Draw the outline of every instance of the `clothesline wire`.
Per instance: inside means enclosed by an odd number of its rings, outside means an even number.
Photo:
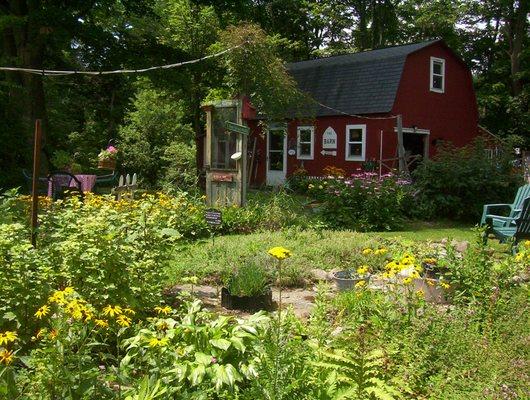
[[[193,64],[212,58],[218,57],[243,46],[246,42],[213,54],[204,56],[196,59],[169,64],[139,69],[124,69],[118,70],[96,71],[70,70],[56,70],[38,69],[14,67],[0,67],[0,71],[12,71],[21,72],[44,76],[56,76],[79,75],[108,75],[117,74],[138,73],[142,73],[150,71],[175,68],[181,66]],[[371,117],[347,113],[317,101],[320,106],[339,113],[340,114],[357,118],[376,120],[383,120],[394,119],[398,117],[397,115],[392,115],[385,117]]]
[[[169,69],[191,64],[194,64],[209,59],[218,57],[243,46],[245,43],[241,44],[213,54],[204,56],[196,59],[170,64],[138,69],[124,69],[118,70],[96,71],[70,70],[57,70],[37,69],[13,67],[0,67],[0,71],[14,71],[28,73],[37,75],[48,76],[82,75],[106,75],[117,74],[138,73],[142,73],[155,70]]]
[[[347,113],[343,111],[334,108],[322,103],[317,101],[317,105],[318,104],[323,107],[336,112],[340,113],[340,114],[356,118],[359,118],[373,120],[386,120],[398,118],[398,115],[392,115],[384,117],[370,117],[366,116]]]

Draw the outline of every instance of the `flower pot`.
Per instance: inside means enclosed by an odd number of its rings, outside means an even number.
[[[342,270],[342,271],[338,271],[333,274],[333,280],[335,281],[337,289],[340,291],[344,291],[353,289],[358,282],[363,281],[370,281],[370,274],[360,275],[356,274],[353,270]]]
[[[116,166],[116,160],[114,159],[105,159],[103,160],[98,160],[98,168],[101,169],[111,170],[115,170]]]
[[[270,310],[272,306],[272,292],[269,288],[266,293],[261,295],[251,296],[240,296],[232,295],[227,288],[223,287],[221,293],[221,304],[224,308],[231,309],[235,309],[245,311],[255,312],[261,310]]]

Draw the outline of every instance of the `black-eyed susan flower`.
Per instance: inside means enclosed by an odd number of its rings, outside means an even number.
[[[100,319],[95,319],[94,322],[97,327],[101,328],[105,328],[109,326],[108,322],[106,320]]]
[[[136,313],[133,309],[129,308],[125,308],[124,310],[123,308],[123,312],[126,314],[131,315],[135,315]]]
[[[117,305],[113,306],[111,305],[107,305],[103,310],[103,315],[107,315],[111,317],[120,316],[123,312],[122,308],[121,307]]]
[[[362,288],[366,286],[366,282],[365,280],[361,280],[359,281],[355,284],[355,288]]]
[[[160,315],[161,314],[168,315],[172,311],[171,307],[167,306],[162,307],[158,306],[157,305],[154,309],[156,313]]]
[[[268,254],[275,258],[279,260],[283,260],[287,258],[291,257],[291,251],[283,247],[274,247],[270,249],[269,248]]]
[[[165,337],[160,339],[156,337],[152,337],[154,338],[149,339],[148,345],[150,346],[148,347],[162,347],[167,346],[168,342],[168,339],[166,338]]]
[[[362,254],[364,255],[368,255],[372,253],[374,251],[370,248],[365,248],[364,250],[363,248]]]
[[[131,325],[132,319],[123,314],[121,314],[117,316],[116,321],[120,326],[124,327],[128,327]]]
[[[8,365],[12,363],[14,358],[14,354],[13,351],[10,351],[6,349],[4,349],[0,351],[0,362],[1,364]]]
[[[50,308],[48,305],[44,305],[38,309],[35,313],[34,316],[40,319],[48,314],[50,310]]]
[[[6,345],[17,340],[18,337],[16,332],[14,331],[5,331],[4,333],[0,332],[0,345]]]
[[[361,266],[356,270],[358,274],[363,275],[367,273],[369,268],[367,265],[363,265]]]
[[[403,279],[403,284],[406,285],[410,285],[412,282],[413,280],[410,276]]]

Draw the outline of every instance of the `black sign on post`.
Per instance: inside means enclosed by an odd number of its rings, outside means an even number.
[[[222,224],[222,212],[214,209],[210,209],[205,211],[205,219],[208,224],[214,226],[218,226]]]

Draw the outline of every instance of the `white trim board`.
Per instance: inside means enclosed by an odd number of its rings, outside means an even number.
[[[402,128],[402,132],[405,133],[410,133],[424,135],[430,135],[430,131],[429,129],[425,129],[417,128],[416,129],[412,128]],[[397,128],[395,126],[394,128],[394,132],[397,132]]]

